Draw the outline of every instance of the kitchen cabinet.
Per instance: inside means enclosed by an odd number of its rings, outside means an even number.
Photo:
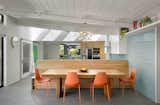
[[[82,52],[84,53],[84,52],[86,53],[81,55],[86,55],[87,60],[88,59],[105,59],[104,45],[104,41],[85,41],[87,42],[82,42],[80,43],[81,49],[82,49],[86,50]],[[89,58],[88,57],[89,55]]]

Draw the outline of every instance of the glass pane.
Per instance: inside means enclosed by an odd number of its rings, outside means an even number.
[[[24,74],[30,71],[30,59],[31,61],[30,56],[31,45],[27,43],[24,42],[23,45],[23,74]]]
[[[37,45],[33,45],[33,57],[35,65],[38,58],[38,49]]]

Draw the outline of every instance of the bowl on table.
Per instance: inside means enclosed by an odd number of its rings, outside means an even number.
[[[88,72],[88,69],[86,68],[82,68],[81,67],[80,72]]]

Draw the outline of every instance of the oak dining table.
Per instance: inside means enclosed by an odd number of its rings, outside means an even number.
[[[110,78],[115,78],[124,77],[128,75],[128,73],[122,72],[118,70],[114,69],[88,69],[87,72],[80,72],[80,70],[78,69],[49,69],[44,72],[40,74],[44,77],[47,77],[52,78],[57,80],[56,93],[57,97],[61,97],[63,96],[63,92],[62,87],[63,89],[62,85],[63,87],[62,80],[67,76],[65,75],[69,72],[77,72],[79,78],[82,79],[93,79],[95,76],[97,72],[106,72],[107,76]]]

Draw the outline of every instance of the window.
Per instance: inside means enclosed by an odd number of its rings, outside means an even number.
[[[119,53],[119,35],[111,35],[110,34],[109,39],[111,43],[111,53],[115,54],[118,53]]]

